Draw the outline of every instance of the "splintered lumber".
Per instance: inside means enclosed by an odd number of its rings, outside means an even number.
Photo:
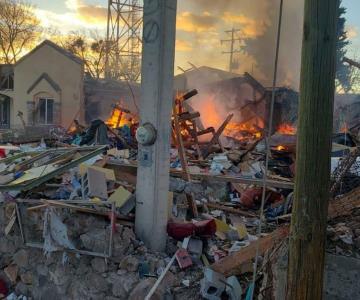
[[[218,175],[198,173],[191,173],[189,174],[193,180],[197,179],[202,180],[217,181],[224,182],[237,183],[246,184],[251,185],[249,184],[255,185],[262,186],[263,182],[263,180],[262,179],[250,178],[238,176],[222,175]],[[291,182],[284,182],[276,180],[269,180],[269,179],[265,182],[267,182],[267,187],[271,187],[285,189],[293,189],[295,185]],[[180,171],[172,170],[171,173],[172,175],[176,175],[176,173]]]
[[[174,106],[173,109],[174,122],[173,135],[176,142],[182,167],[184,178],[187,181],[191,181],[191,178],[189,174],[187,159],[185,150],[181,134],[179,119],[177,112],[176,106]],[[189,206],[191,209],[193,217],[197,217],[198,216],[198,212],[195,199],[192,195],[186,195]]]
[[[183,113],[178,116],[180,122],[181,121],[192,120],[200,117],[200,113],[198,112],[188,113],[190,112],[186,112],[184,113]]]
[[[226,207],[226,206],[213,203],[209,203],[211,202],[207,203],[206,202],[207,207],[211,208],[225,211],[230,213],[235,214],[241,215],[249,217],[256,217],[256,214],[239,209],[237,209],[230,207]]]
[[[205,150],[204,157],[205,158],[209,155],[212,147],[214,145],[217,143],[219,143],[219,139],[221,135],[225,129],[228,124],[231,120],[233,118],[234,114],[230,114],[225,120],[223,123],[218,129],[210,141]]]
[[[339,187],[344,177],[356,161],[357,159],[360,155],[360,148],[356,148],[356,149],[348,154],[340,163],[333,173],[334,181],[329,192],[333,195]]]
[[[176,98],[178,99],[175,100],[181,101],[185,101],[189,99],[198,94],[198,91],[195,89],[192,90]]]
[[[206,174],[202,173],[188,172],[191,180],[204,180],[220,182],[240,183],[242,184],[263,186],[263,180],[261,179],[243,177],[239,176],[221,175]],[[106,167],[114,170],[115,174],[117,180],[121,180],[126,181],[130,183],[136,183],[136,172],[137,164],[126,164],[121,162],[108,160]],[[267,186],[270,187],[293,190],[294,186],[292,182],[284,182],[273,180],[267,180]],[[180,177],[184,178],[183,171],[178,170],[174,169],[170,169],[170,175],[174,177]]]
[[[360,207],[360,187],[357,187],[348,193],[334,199],[329,202],[328,213],[328,217],[331,218],[335,218],[337,217],[351,215],[353,209]]]
[[[48,200],[42,199],[37,201],[44,204],[42,204],[37,206],[27,208],[27,211],[33,211],[51,206],[62,208],[70,209],[79,212],[84,213],[93,214],[101,216],[108,217],[110,216],[109,212],[105,212],[96,210],[97,209],[88,208],[76,205],[64,203],[63,201],[55,200]],[[134,220],[133,219],[133,218],[122,215],[116,215],[116,218],[121,221],[121,222],[126,221],[126,225],[133,226],[133,223],[129,223]]]
[[[270,234],[264,237],[261,237],[258,241],[254,241],[248,246],[221,259],[215,263],[211,265],[211,269],[228,277],[237,274],[239,269],[240,269],[241,265],[255,258],[257,250],[257,245],[259,245],[259,255],[261,255],[271,248],[277,243],[287,237],[289,233],[289,226],[285,226],[279,228]]]
[[[200,130],[197,132],[197,136],[199,136],[211,133],[215,133],[215,129],[212,127],[210,127],[203,130]]]
[[[201,150],[200,150],[198,137],[196,124],[195,120],[192,120],[191,122],[191,126],[186,126],[189,128],[190,132],[191,135],[194,140],[195,144],[195,146],[198,156],[198,157],[201,161],[203,159],[202,156]]]
[[[242,264],[254,258],[256,254],[256,245],[257,241],[253,241],[249,246],[222,259],[212,265],[211,268],[215,271],[223,274],[227,276],[235,275]],[[342,216],[350,215],[353,209],[360,207],[360,186],[352,191],[334,200],[331,200],[329,205],[328,212],[329,219],[331,219]],[[279,228],[267,236],[260,238],[259,245],[259,256],[269,249],[277,243],[286,238],[289,234],[289,226],[284,226]]]
[[[189,176],[187,159],[185,150],[183,142],[181,135],[181,131],[179,122],[179,118],[177,113],[176,106],[174,106],[173,110],[174,124],[173,133],[175,141],[177,145],[180,160],[182,168],[184,175],[184,179],[190,181],[190,176]]]

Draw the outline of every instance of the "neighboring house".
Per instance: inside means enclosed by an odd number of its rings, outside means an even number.
[[[184,92],[195,88],[199,93],[186,102],[196,111],[199,111],[201,115],[201,121],[204,126],[218,128],[230,113],[234,114],[232,121],[234,123],[248,123],[249,126],[255,125],[261,127],[265,126],[264,122],[267,114],[267,104],[266,89],[254,78],[248,72],[242,75],[236,74],[213,68],[203,66],[175,76],[174,90],[178,92]]]
[[[185,71],[181,74],[176,75],[174,79],[174,87],[175,91],[181,91],[179,92],[190,90],[196,88],[200,86],[208,85],[217,82],[234,78],[242,76],[241,75],[222,70],[206,66],[202,66],[197,68],[195,67],[189,70]]]
[[[14,129],[23,127],[23,119],[26,126],[50,126],[59,125],[68,128],[74,119],[84,120],[84,99],[83,95],[84,69],[82,60],[47,39],[23,57],[14,65],[0,65],[0,129],[4,129],[9,128]]]
[[[137,83],[127,83],[123,81],[110,80],[106,79],[94,79],[89,76],[85,76],[84,85],[85,109],[86,113],[85,120],[88,125],[93,120],[98,118],[105,121],[110,117],[113,109],[113,104],[118,104],[136,114],[138,110],[140,94],[140,85]]]
[[[230,122],[243,124],[242,128],[247,128],[253,126],[264,127],[268,126],[268,120],[272,93],[272,89],[266,88],[250,74],[246,72],[240,75],[209,67],[204,66],[184,72],[183,74],[175,76],[174,90],[184,92],[194,88],[198,90],[199,94],[188,101],[193,109],[200,112],[202,121],[205,126],[219,127],[228,114],[233,113],[234,117]],[[296,123],[297,115],[298,93],[292,89],[281,87],[283,88],[276,88],[276,94],[273,119],[273,130],[275,131],[279,125],[285,123],[292,124]]]

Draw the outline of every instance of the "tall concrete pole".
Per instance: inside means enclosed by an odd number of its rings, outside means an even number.
[[[143,141],[139,144],[136,198],[136,219],[135,223],[137,236],[142,239],[149,248],[159,251],[164,250],[166,243],[166,226],[168,218],[168,207],[170,144],[171,114],[173,102],[173,85],[174,67],[177,0],[144,0],[144,15],[141,88],[140,115],[141,124],[143,129],[139,135]],[[156,130],[156,139],[153,145],[150,137],[152,133],[151,126]]]
[[[292,214],[290,239],[287,296],[288,300],[322,300],[327,215],[330,185],[330,163],[335,77],[336,35],[338,0],[305,0],[303,41],[298,128],[296,170],[295,189],[294,193],[295,197]]]

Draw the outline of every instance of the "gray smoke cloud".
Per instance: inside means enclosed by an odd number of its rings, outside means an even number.
[[[185,0],[179,2],[179,12],[190,11],[207,12],[213,16],[218,16],[218,28],[225,29],[229,29],[233,27],[242,29],[243,39],[242,43],[245,54],[238,55],[239,63],[238,73],[246,71],[250,72],[254,70],[254,76],[260,80],[265,86],[270,86],[272,81],[274,66],[277,27],[278,21],[280,0],[224,0],[220,1],[198,0]],[[284,2],[280,49],[279,56],[278,85],[285,85],[297,89],[299,85],[303,14],[304,0],[289,0]],[[254,62],[252,68],[249,67],[248,57]]]

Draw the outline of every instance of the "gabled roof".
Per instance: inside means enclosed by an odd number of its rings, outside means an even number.
[[[265,87],[258,81],[252,76],[248,73],[246,72],[241,76],[240,76],[223,80],[208,84],[208,86],[219,87],[230,89],[232,87],[238,87],[243,83],[247,83],[251,85],[252,87],[263,95],[265,95],[266,91],[267,91]]]
[[[187,75],[199,73],[205,73],[212,74],[216,75],[219,79],[220,80],[224,80],[233,78],[241,76],[241,75],[223,70],[214,68],[207,66],[201,66],[197,68],[193,68],[184,72],[184,73],[176,75],[175,78],[177,78],[186,77]]]
[[[30,87],[27,92],[28,94],[43,80],[47,81],[54,90],[59,93],[61,90],[60,86],[46,73],[43,73]]]
[[[82,65],[83,64],[83,60],[70,52],[59,46],[53,42],[49,40],[45,40],[37,46],[32,50],[16,62],[16,65],[20,63],[24,60],[30,56],[39,49],[46,45],[51,47],[60,53],[77,63]]]

